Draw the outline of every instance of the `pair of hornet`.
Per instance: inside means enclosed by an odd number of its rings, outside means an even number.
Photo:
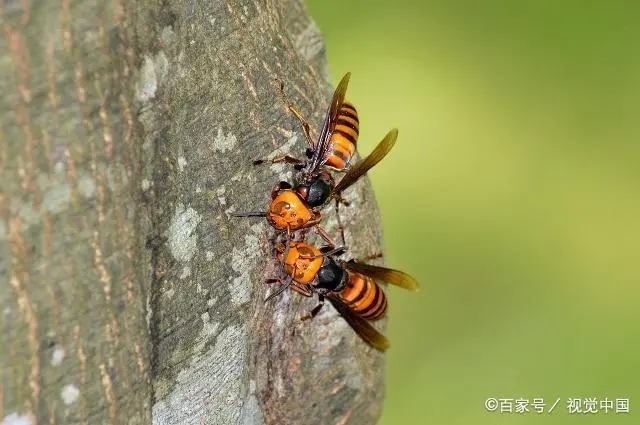
[[[298,171],[296,181],[292,184],[281,180],[273,189],[267,211],[232,213],[236,217],[265,217],[270,225],[277,231],[275,249],[276,255],[282,266],[283,276],[266,281],[282,285],[265,302],[289,288],[307,297],[318,296],[320,302],[302,320],[310,319],[316,316],[327,299],[362,339],[376,349],[383,351],[390,347],[387,338],[375,329],[369,322],[382,318],[387,310],[387,299],[377,281],[393,284],[412,291],[418,291],[418,284],[412,277],[400,271],[340,258],[346,252],[343,227],[340,222],[339,205],[349,205],[340,195],[387,155],[396,142],[398,132],[395,128],[387,134],[368,157],[352,165],[351,160],[354,155],[359,134],[359,119],[355,107],[344,99],[351,73],[347,73],[336,88],[324,120],[320,135],[316,140],[312,137],[310,127],[303,117],[286,99],[282,82],[279,87],[289,110],[299,121],[308,144],[304,160],[288,155],[254,161],[254,165],[268,163],[290,163]],[[337,246],[320,224],[322,220],[321,210],[334,200],[342,246]],[[305,242],[307,234],[312,229],[326,242],[326,246],[318,247]],[[344,174],[337,184],[329,170]],[[377,254],[364,260],[369,260],[381,256]]]

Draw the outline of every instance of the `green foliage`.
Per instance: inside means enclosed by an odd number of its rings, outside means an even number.
[[[381,424],[582,423],[584,414],[569,414],[566,406],[568,397],[629,398],[633,416],[635,401],[640,401],[640,370],[634,364],[640,353],[640,331],[638,327],[640,211],[640,128],[637,124],[640,72],[638,4],[631,2],[540,1],[536,2],[406,2],[309,0],[310,12],[325,36],[334,83],[347,71],[353,72],[348,95],[361,112],[360,152],[368,153],[390,128],[398,126],[400,134],[397,146],[387,159],[370,173],[383,217],[388,264],[416,275],[423,288],[418,295],[391,288],[387,396]],[[487,397],[562,399],[553,414],[491,414],[483,408]],[[620,418],[602,412],[595,414],[597,423],[612,423]]]

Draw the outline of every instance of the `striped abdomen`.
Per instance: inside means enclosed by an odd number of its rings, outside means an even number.
[[[339,171],[344,170],[348,164],[356,149],[357,141],[359,134],[359,121],[357,112],[354,106],[350,103],[345,101],[339,108],[334,131],[331,136],[330,143],[332,151],[329,157],[325,163],[326,166],[333,168]]]
[[[349,272],[348,282],[344,289],[340,292],[340,297],[350,308],[353,311],[363,318],[369,320],[375,320],[384,316],[387,306],[386,296],[379,286],[370,278],[354,272]]]

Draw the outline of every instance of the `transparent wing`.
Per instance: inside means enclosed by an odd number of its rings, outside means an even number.
[[[392,129],[385,137],[367,157],[351,167],[341,180],[335,187],[333,192],[339,194],[353,184],[373,167],[383,159],[393,147],[397,139],[398,133],[398,129]]]
[[[372,278],[375,280],[380,281],[398,286],[414,292],[419,291],[419,286],[416,280],[408,274],[397,270],[366,264],[351,261],[344,263],[345,267],[355,272]]]
[[[339,109],[344,102],[345,97],[351,73],[346,73],[336,88],[326,115],[322,129],[316,145],[313,148],[314,154],[311,161],[311,170],[313,171],[318,169],[326,160],[327,152],[329,147],[328,143],[335,127]]]
[[[356,333],[367,343],[374,348],[383,352],[389,348],[390,344],[387,338],[379,332],[366,320],[356,314],[338,298],[333,296],[328,296],[329,301]]]

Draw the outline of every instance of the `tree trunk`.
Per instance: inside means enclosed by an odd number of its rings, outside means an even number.
[[[231,211],[264,210],[270,190],[278,180],[291,180],[293,170],[283,165],[253,167],[250,160],[283,152],[303,153],[306,145],[297,122],[286,112],[273,79],[282,79],[286,92],[316,129],[319,125],[331,94],[321,36],[299,0],[206,2],[69,0],[40,2],[5,0],[0,16],[4,33],[0,41],[0,182],[0,424],[303,424],[374,424],[379,414],[383,393],[383,358],[361,341],[329,305],[311,322],[298,321],[316,302],[288,292],[265,304],[263,300],[272,289],[262,282],[278,271],[269,240],[273,232],[264,219],[229,218]],[[353,258],[381,251],[378,212],[367,178],[344,193],[352,205],[340,211]],[[325,227],[335,235],[336,218],[330,208],[325,213]]]

